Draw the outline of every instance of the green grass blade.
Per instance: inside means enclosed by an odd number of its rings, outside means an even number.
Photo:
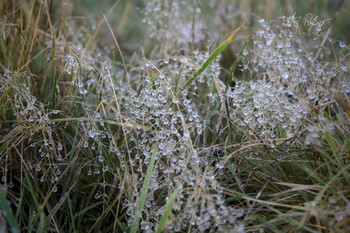
[[[238,56],[235,61],[230,72],[229,76],[226,81],[226,93],[234,76],[234,74],[237,68],[238,64],[241,59],[243,52],[246,48],[250,40],[250,38],[248,38],[240,51]]]
[[[144,206],[146,200],[147,194],[149,187],[154,166],[155,162],[155,158],[158,152],[158,150],[156,147],[153,151],[149,165],[147,169],[146,175],[144,181],[141,191],[141,194],[137,202],[136,209],[136,211],[130,233],[136,233],[138,228],[142,213],[142,210]]]
[[[242,24],[241,26],[231,33],[231,35],[219,45],[209,57],[202,65],[199,70],[196,71],[192,76],[185,84],[183,87],[183,89],[185,89],[191,85],[197,78],[209,65],[226,47],[230,44],[234,37],[237,33],[243,26]]]
[[[155,233],[161,233],[164,228],[165,227],[168,220],[168,218],[173,207],[178,191],[178,187],[172,194],[168,201],[167,202],[165,206],[165,208],[157,227]]]
[[[28,192],[31,194],[32,200],[35,206],[37,214],[33,222],[33,224],[37,222],[38,219],[37,219],[39,216],[39,222],[38,227],[36,230],[37,233],[47,232],[46,227],[46,219],[44,211],[44,206],[41,205],[40,202],[38,195],[35,191],[33,185],[29,176],[27,172],[24,172],[25,177],[24,181],[25,181],[24,185]]]
[[[15,218],[11,208],[10,207],[6,198],[6,196],[4,192],[0,186],[0,206],[4,213],[11,230],[11,232],[17,233],[17,232],[19,233],[19,230],[16,219]]]
[[[314,200],[314,201],[317,205],[322,199],[322,198],[328,189],[334,182],[334,180],[335,180],[347,171],[350,167],[350,165],[346,165],[348,166],[344,166],[331,180],[326,183],[317,195]]]

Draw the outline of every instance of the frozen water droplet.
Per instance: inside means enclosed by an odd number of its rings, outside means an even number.
[[[49,120],[48,115],[43,115],[42,119],[44,120],[42,121],[48,121]]]
[[[15,186],[14,185],[13,182],[9,182],[8,184],[8,188],[11,189]]]
[[[340,41],[339,42],[339,46],[340,48],[344,48],[346,46],[344,42]]]
[[[189,133],[188,132],[184,132],[183,137],[187,139],[188,137],[189,139]]]
[[[345,66],[341,66],[341,69],[346,72],[348,71],[348,68]]]
[[[220,162],[216,164],[216,166],[219,170],[220,169],[224,168],[224,163],[222,162]]]
[[[58,189],[56,185],[54,187],[53,185],[52,192],[55,193],[59,190]]]
[[[103,161],[104,163],[104,157],[100,155],[99,157],[98,155],[98,161],[102,163]]]
[[[93,129],[89,131],[89,135],[92,139],[93,138],[97,135],[97,131]]]
[[[107,186],[107,182],[105,181],[104,180],[102,184],[101,182],[101,186],[103,187],[106,187]]]
[[[56,175],[59,176],[61,175],[61,171],[59,169],[56,171]]]
[[[78,87],[81,88],[83,87],[83,83],[80,79],[78,82]]]
[[[57,147],[57,150],[61,151],[63,148],[63,147],[61,143],[59,143]]]

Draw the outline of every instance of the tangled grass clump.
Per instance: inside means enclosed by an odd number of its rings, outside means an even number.
[[[329,39],[327,35],[316,34],[323,28],[316,28],[312,39],[299,33],[306,28],[295,28],[285,23],[285,17],[272,20],[254,19],[245,26],[238,27],[238,21],[247,18],[243,11],[236,15],[228,15],[227,10],[247,7],[235,1],[211,1],[207,3],[178,1],[144,1],[144,22],[147,27],[145,40],[140,42],[113,27],[116,19],[107,13],[98,21],[80,22],[69,14],[74,5],[66,1],[59,3],[52,1],[21,1],[1,3],[0,88],[0,173],[2,187],[0,191],[0,228],[5,231],[24,232],[273,232],[319,231],[344,232],[349,228],[350,184],[349,162],[350,148],[349,120],[350,112],[349,52],[345,43]],[[125,9],[120,19],[121,29],[127,20],[131,3],[116,1],[108,13]],[[239,28],[224,40],[219,24],[230,28]],[[130,51],[130,45],[137,43],[141,46]],[[58,6],[62,8],[60,12],[53,10]],[[249,26],[254,30],[250,33],[246,30]],[[241,38],[249,33],[250,39]]]

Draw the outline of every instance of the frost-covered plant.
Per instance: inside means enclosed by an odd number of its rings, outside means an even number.
[[[283,17],[267,23],[264,19],[259,20],[260,27],[254,37],[254,45],[249,54],[245,51],[246,61],[243,68],[250,73],[252,80],[248,82],[241,81],[237,82],[237,86],[227,93],[232,106],[232,116],[240,120],[240,127],[249,129],[249,135],[259,138],[275,138],[281,130],[285,130],[287,137],[293,136],[306,122],[311,113],[317,106],[321,107],[332,99],[332,90],[339,92],[350,93],[349,82],[347,77],[348,69],[345,64],[348,55],[342,56],[338,62],[317,59],[313,52],[314,48],[309,48],[306,42],[301,39],[296,28],[283,23]],[[317,40],[313,40],[315,44]]]
[[[149,31],[148,37],[155,38],[162,43],[165,48],[176,44],[188,52],[190,44],[198,44],[205,39],[205,25],[200,16],[202,11],[195,1],[185,1],[179,0],[171,1],[167,0],[163,1],[155,0],[150,1],[145,1],[145,17],[143,21],[148,27]]]
[[[113,46],[103,48],[105,40],[99,44],[97,37],[102,31],[98,27],[89,40],[84,28],[78,27],[62,17],[60,29],[55,33],[55,22],[46,31],[36,25],[34,31],[22,31],[32,42],[33,50],[29,51],[21,35],[17,35],[18,44],[23,46],[18,64],[11,50],[14,44],[6,35],[27,26],[16,27],[10,32],[0,23],[0,35],[5,37],[0,56],[10,56],[7,66],[13,68],[0,74],[0,144],[1,183],[8,199],[15,204],[20,199],[20,204],[12,207],[26,209],[19,216],[22,225],[39,229],[45,219],[50,227],[74,232],[76,221],[78,231],[105,229],[114,224],[114,231],[127,231],[135,222],[148,170],[155,161],[140,218],[140,224],[135,227],[144,232],[152,232],[168,210],[169,216],[164,232],[244,232],[245,225],[251,232],[262,226],[261,221],[269,220],[273,227],[285,216],[285,209],[290,208],[290,216],[297,224],[308,210],[304,200],[316,197],[319,185],[313,186],[309,178],[298,177],[296,182],[307,184],[307,195],[287,195],[295,190],[281,189],[278,185],[295,185],[289,175],[293,172],[310,173],[318,183],[338,182],[345,186],[347,177],[344,153],[349,149],[347,139],[349,108],[348,52],[345,43],[318,40],[310,42],[301,36],[297,29],[283,23],[285,18],[270,21],[260,20],[252,36],[253,40],[237,59],[242,58],[242,73],[235,69],[235,57],[231,62],[231,73],[224,69],[222,63],[228,57],[217,55],[199,76],[194,75],[210,57],[210,48],[230,30],[236,22],[234,13],[239,3],[234,1],[208,1],[152,0],[145,2],[145,22],[148,27],[148,35],[156,44],[152,51],[132,54],[120,52],[125,44],[116,33],[111,36],[116,44],[121,42],[116,54]],[[316,176],[326,165],[310,159],[310,153],[327,154],[321,158],[327,160],[325,176],[321,179]],[[332,60],[326,48],[328,44],[338,45],[344,54]],[[166,210],[166,204],[176,189],[177,194],[172,209]],[[336,186],[329,186],[321,195],[337,195]],[[49,14],[48,1],[42,1],[38,7]],[[284,143],[294,142],[297,153],[304,151],[302,156],[297,155],[290,144],[285,148]],[[295,154],[297,164],[287,167],[289,163]],[[343,204],[337,214],[347,215]],[[212,14],[204,13],[208,5]],[[267,214],[264,207],[273,206]],[[232,87],[226,86],[233,77]],[[285,229],[287,219],[283,219],[282,224]],[[35,9],[38,1],[31,1]],[[73,218],[73,227],[67,226]],[[327,180],[329,173],[334,180]],[[37,33],[41,36],[29,38]],[[235,76],[224,77],[228,73]]]
[[[13,167],[16,162],[10,155],[16,150],[16,146],[26,141],[27,146],[21,150],[28,154],[24,161],[27,163],[27,168],[34,172],[40,172],[39,182],[43,182],[50,178],[52,185],[52,191],[57,193],[57,188],[56,184],[61,173],[61,168],[59,164],[63,159],[62,151],[63,147],[60,141],[60,137],[52,129],[54,122],[50,122],[50,116],[56,116],[60,111],[45,109],[43,104],[33,96],[27,84],[28,80],[32,78],[33,74],[21,73],[7,70],[0,77],[1,115],[8,116],[12,115],[16,117],[17,126],[9,132],[1,141],[1,143],[11,143],[6,152],[1,154],[2,179],[4,188],[13,188],[12,176],[8,182],[7,175],[12,172]],[[1,128],[6,128],[12,122],[5,121],[1,123]],[[32,153],[36,154],[33,156],[28,156]]]
[[[247,128],[250,136],[256,136],[266,138],[275,138],[278,127],[288,130],[288,136],[291,136],[294,130],[298,129],[302,122],[303,117],[307,114],[307,108],[290,97],[287,90],[284,90],[282,86],[273,86],[273,84],[269,82],[260,80],[244,83],[238,82],[234,90],[228,93],[228,97],[232,103],[233,108],[232,112],[232,116],[243,120],[239,124],[240,127]]]
[[[173,214],[168,226],[168,230],[177,232],[186,229],[190,226],[195,230],[202,232],[210,228],[214,225],[221,229],[235,224],[236,218],[242,215],[241,211],[224,205],[222,194],[217,192],[218,188],[213,168],[208,165],[209,160],[199,157],[195,142],[191,139],[202,132],[202,121],[195,106],[187,96],[187,90],[182,91],[183,96],[179,98],[175,96],[171,82],[177,76],[186,76],[191,70],[190,59],[183,58],[168,59],[162,62],[162,73],[155,75],[159,70],[147,63],[144,69],[154,76],[144,76],[144,83],[139,86],[140,92],[129,91],[130,98],[125,98],[123,104],[126,108],[122,115],[127,116],[127,122],[131,124],[142,124],[147,128],[138,130],[131,130],[128,134],[130,138],[129,151],[129,158],[123,169],[131,168],[133,172],[132,183],[128,192],[132,194],[132,198],[127,199],[124,204],[130,217],[129,223],[131,224],[135,211],[137,201],[140,194],[145,172],[145,167],[150,161],[153,146],[158,145],[155,169],[152,174],[152,178],[141,223],[141,229],[147,232],[153,232],[162,214],[164,200],[172,193],[175,188],[179,188],[178,195],[174,205],[174,211],[178,214]],[[179,68],[178,63],[183,64],[183,73],[175,74],[170,71],[175,67]],[[214,190],[217,194],[211,194]]]

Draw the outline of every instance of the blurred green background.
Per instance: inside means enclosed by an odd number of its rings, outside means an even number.
[[[346,0],[308,0],[304,1],[282,0],[216,0],[217,4],[229,5],[230,4],[234,6],[232,13],[238,21],[242,14],[247,16],[243,19],[251,21],[247,24],[253,25],[252,21],[256,16],[268,19],[272,19],[283,15],[290,16],[294,14],[297,16],[304,16],[311,13],[319,21],[326,20],[332,18],[335,13],[339,13],[337,16],[334,29],[334,38],[345,41],[350,41],[350,22],[349,18],[350,8],[350,1]],[[144,1],[140,0],[103,0],[99,1],[93,0],[72,0],[72,13],[76,16],[82,16],[92,18],[98,20],[104,14],[108,12],[113,4],[117,4],[114,10],[107,16],[113,28],[118,32],[122,39],[136,39],[142,37],[146,26],[142,24],[142,11],[144,7]],[[201,8],[206,8],[210,1],[208,0],[186,0],[198,4]],[[211,11],[204,11],[207,13]]]

